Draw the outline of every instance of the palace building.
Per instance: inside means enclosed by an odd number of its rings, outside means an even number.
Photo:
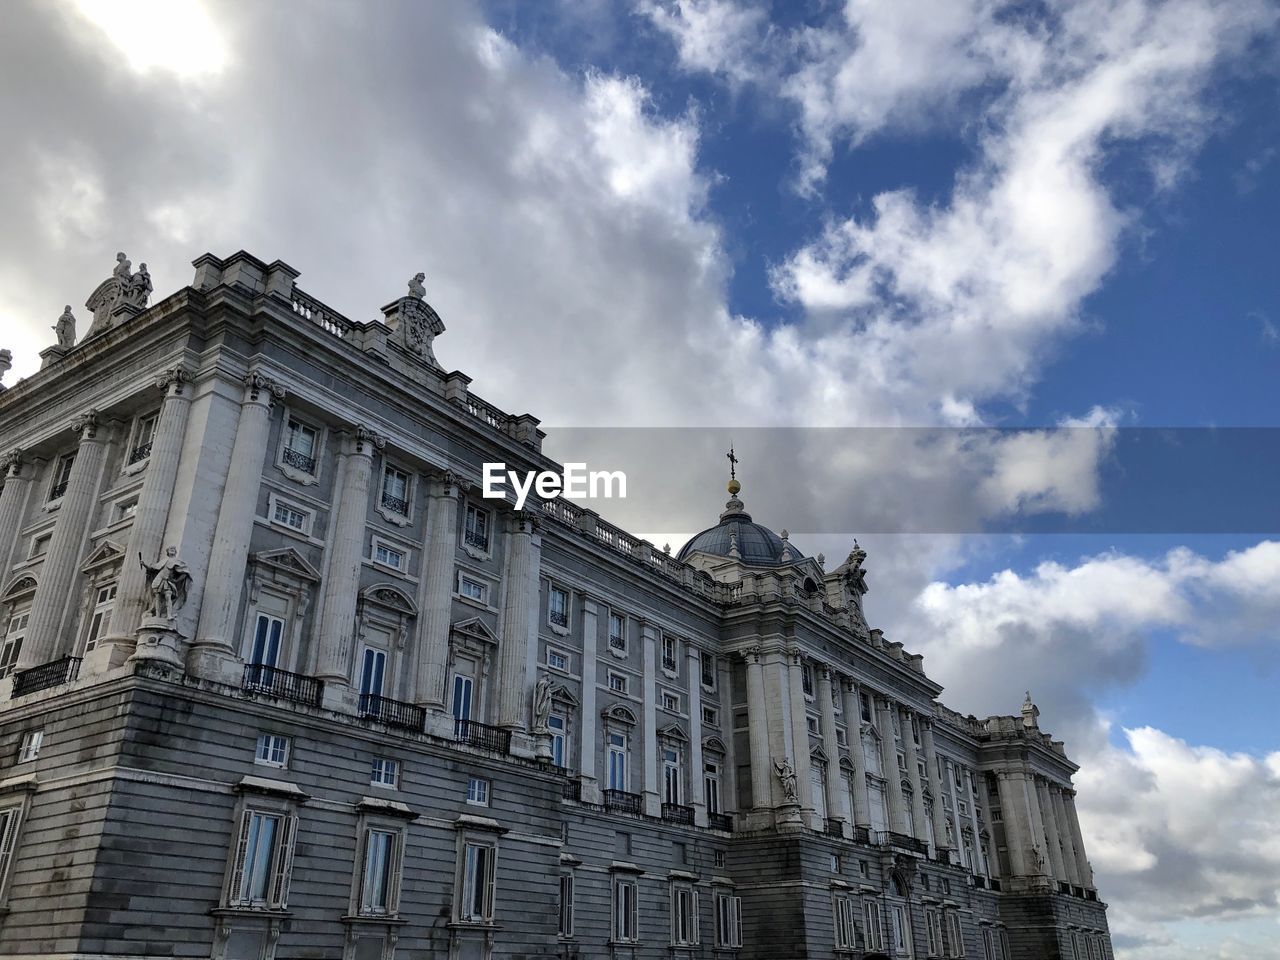
[[[445,324],[425,300],[421,275],[372,322],[351,321],[300,289],[294,268],[241,253],[198,258],[192,284],[152,304],[150,279],[123,256],[86,304],[93,321],[78,342],[69,308],[39,372],[0,393],[0,957],[429,960],[569,958],[760,960],[965,957],[974,960],[1113,960],[1108,934],[1076,814],[1072,761],[1040,724],[1029,696],[1019,713],[978,719],[948,710],[918,657],[866,622],[867,554],[856,545],[834,570],[752,519],[735,478],[720,518],[672,556],[566,499],[530,499],[524,506],[480,496],[484,463],[557,473],[534,416],[504,413],[471,392],[469,376],[440,367],[432,346]]]

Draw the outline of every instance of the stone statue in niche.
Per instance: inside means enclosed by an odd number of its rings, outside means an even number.
[[[191,580],[186,564],[177,558],[177,548],[171,545],[156,565],[147,565],[139,553],[139,561],[145,573],[151,598],[150,616],[172,622],[185,604]]]
[[[424,286],[425,276],[425,272],[418,272],[408,283],[409,296],[421,299],[425,298],[426,291]]]
[[[549,720],[552,707],[552,680],[547,677],[541,677],[535,685],[533,697],[533,734],[543,735],[549,732]]]
[[[72,312],[71,304],[64,307],[64,311],[58,318],[53,328],[57,338],[57,346],[63,350],[69,350],[75,345],[76,335],[76,320]]]
[[[784,794],[785,802],[792,803],[797,803],[797,782],[795,773],[789,761],[785,759],[773,761],[774,768]]]

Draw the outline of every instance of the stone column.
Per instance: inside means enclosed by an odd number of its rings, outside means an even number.
[[[1091,867],[1087,858],[1075,803],[1075,791],[1070,789],[1063,789],[1063,801],[1073,845],[1075,849],[1077,864],[1081,885],[1087,888],[1094,888],[1094,880]]]
[[[318,633],[320,642],[317,660],[317,676],[326,682],[325,697],[329,701],[330,688],[341,697],[341,688],[351,682],[356,630],[356,619],[361,572],[365,551],[365,533],[368,517],[374,452],[385,445],[385,439],[362,427],[357,427],[346,440],[346,448],[340,456],[334,507],[330,522]],[[393,682],[387,677],[389,688]]]
[[[858,827],[870,828],[870,803],[866,775],[866,763],[862,740],[861,700],[857,685],[851,680],[842,681],[844,701],[844,711],[851,759],[854,767],[853,799],[854,803],[853,821]]]
[[[794,754],[792,762],[797,782],[797,793],[803,817],[810,824],[815,813],[812,794],[811,769],[806,703],[803,690],[803,670],[801,653],[792,649],[787,656],[787,667],[789,679],[790,707],[789,716]]]
[[[523,733],[529,728],[529,695],[534,678],[527,676],[528,650],[536,635],[539,604],[539,578],[541,539],[536,518],[527,511],[511,513],[508,521],[506,578],[499,655],[498,688],[498,724],[511,731]]]
[[[19,532],[35,470],[25,459],[21,451],[16,449],[0,456],[0,478],[4,478],[4,485],[0,492],[0,584],[7,583],[8,574],[19,537]]]
[[[1050,875],[1052,869],[1046,850],[1047,845],[1045,825],[1042,817],[1034,774],[1026,773],[1024,777],[1024,781],[1031,826],[1032,845],[1035,851],[1034,859],[1038,857],[1038,867],[1035,872],[1037,875],[1046,876]]]
[[[693,643],[686,643],[686,669],[689,694],[689,799],[694,811],[695,824],[701,826],[707,825],[707,811],[705,795],[702,746],[701,661],[701,652]]]
[[[72,429],[80,435],[80,442],[59,509],[46,557],[40,571],[31,610],[28,631],[17,666],[19,670],[42,664],[70,653],[74,638],[62,630],[82,556],[85,541],[94,517],[106,454],[106,436],[99,424],[99,414],[92,409],[73,420]]]
[[[974,784],[975,777],[980,775],[963,768],[962,775],[966,797],[970,808],[970,825],[974,840],[974,861],[972,868],[974,873],[991,876],[991,869],[988,864],[984,870],[984,863],[987,858],[987,851],[982,841],[980,825],[978,814],[978,799]],[[957,826],[958,831],[962,829],[959,822],[958,802],[956,806]],[[961,842],[958,835],[956,841]]]
[[[416,698],[417,702],[443,710],[446,702],[446,676],[454,587],[458,508],[461,489],[457,478],[450,471],[428,479],[427,535],[423,547],[418,596],[419,616],[417,653]]]
[[[652,624],[642,620],[640,626],[642,669],[643,667],[642,688],[643,701],[639,741],[643,751],[643,801],[646,814],[655,817],[660,816],[662,799],[659,791],[656,690],[657,659],[661,656],[658,629]]]
[[[1055,811],[1050,797],[1047,781],[1042,778],[1036,778],[1037,799],[1045,829],[1049,863],[1056,881],[1069,882],[1063,858],[1058,824]]]
[[[900,714],[900,719],[908,779],[912,789],[912,812],[916,839],[928,844],[929,833],[925,809],[923,784],[919,774],[919,753],[915,741],[913,722],[914,713],[904,708]],[[941,806],[941,796],[934,801],[937,806]],[[940,842],[945,844],[945,834]]]
[[[581,595],[583,644],[580,749],[580,777],[582,784],[582,797],[585,802],[599,803],[600,797],[596,767],[597,753],[601,746],[597,731],[597,659],[600,651],[598,634],[599,612],[598,604],[594,599]]]
[[[156,379],[156,386],[165,392],[153,438],[142,489],[139,494],[117,586],[117,594],[109,634],[91,655],[98,669],[108,669],[121,664],[136,641],[135,635],[150,601],[146,577],[138,558],[154,564],[163,552],[163,540],[187,426],[190,403],[190,374],[180,367],[166,372]]]
[[[284,390],[272,380],[259,374],[250,374],[245,381],[246,385],[215,530],[195,643],[188,655],[188,669],[197,675],[232,680],[224,671],[237,656],[234,629],[242,595],[244,578],[270,428],[270,410],[274,401],[284,396]]]
[[[891,712],[896,708],[889,699],[877,698],[876,705],[881,738],[882,763],[887,783],[887,794],[890,832],[906,835],[906,822],[905,803],[901,785],[901,775],[897,762],[897,749]]]
[[[1079,870],[1075,844],[1063,801],[1063,788],[1056,784],[1050,784],[1049,791],[1051,799],[1063,849],[1064,868],[1067,874],[1068,880],[1073,886],[1082,886]]]
[[[738,761],[735,738],[732,732],[734,723],[734,706],[732,700],[732,665],[728,657],[717,657],[717,690],[719,698],[718,704],[722,721],[722,730],[725,734],[723,738],[726,751],[722,773],[721,813],[728,814],[738,810],[738,794],[737,787]]]
[[[1002,873],[995,842],[995,828],[991,812],[991,805],[986,774],[980,770],[974,772],[972,782],[974,783],[978,801],[981,805],[983,813],[983,820],[988,826],[988,834],[992,842],[990,848],[983,844],[980,831],[975,832],[975,842],[983,847],[983,854],[986,860],[990,878],[1000,878]]]
[[[752,803],[754,811],[767,811],[772,809],[772,787],[773,775],[767,725],[764,667],[760,647],[754,647],[746,654],[747,670],[749,740],[751,757]]]
[[[943,800],[943,785],[940,779],[938,769],[938,759],[934,737],[932,720],[919,717],[923,750],[929,786],[934,799],[932,812],[937,849],[941,851],[949,849],[946,825],[947,825],[945,807]],[[956,818],[955,830],[956,834],[956,843],[960,843],[960,829],[958,805],[953,796],[953,806]]]
[[[1017,877],[1026,877],[1030,872],[1030,867],[1027,861],[1027,843],[1025,832],[1026,807],[1022,781],[1013,779],[1008,772],[996,772],[998,792],[1000,799],[1005,838],[1011,873]]]
[[[829,818],[846,823],[850,822],[848,792],[839,788],[841,768],[839,762],[840,756],[836,728],[833,698],[832,671],[824,664],[819,667],[817,692],[820,710],[820,719],[823,747],[828,759],[826,786],[826,807]]]

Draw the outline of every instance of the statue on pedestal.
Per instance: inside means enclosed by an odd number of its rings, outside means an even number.
[[[58,318],[53,328],[57,337],[57,346],[63,350],[69,350],[75,345],[76,335],[76,320],[72,312],[71,304],[64,307],[64,311]]]
[[[170,546],[156,565],[146,565],[139,553],[139,560],[145,574],[152,601],[150,616],[170,622],[174,621],[177,613],[185,605],[191,580],[186,564],[177,558],[177,547]]]
[[[153,286],[146,263],[141,263],[138,272],[130,277],[121,292],[123,298],[139,307],[145,307],[153,290]]]
[[[408,282],[409,296],[421,299],[425,298],[425,288],[424,284],[425,278],[425,273],[419,272]]]
[[[536,735],[546,735],[549,731],[549,720],[552,707],[552,697],[551,693],[552,683],[551,679],[547,677],[541,677],[535,685],[533,696],[533,715],[532,732]]]
[[[12,368],[12,353],[9,348],[0,349],[0,381],[2,381],[4,376]],[[7,389],[0,382],[0,391]]]
[[[796,775],[792,766],[785,758],[781,761],[773,760],[775,772],[779,780],[786,803],[798,803]]]

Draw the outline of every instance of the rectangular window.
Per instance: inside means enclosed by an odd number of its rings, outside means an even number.
[[[464,845],[461,874],[459,881],[458,918],[459,922],[486,923],[492,921],[493,915],[494,884],[496,869],[496,847],[491,844],[469,840]]]
[[[562,937],[572,937],[574,933],[574,876],[570,874],[562,874],[560,878],[559,893],[559,909],[558,934]]]
[[[139,418],[136,422],[133,439],[128,458],[128,464],[137,463],[149,457],[151,453],[156,425],[158,420],[158,414],[151,414]]]
[[[308,512],[296,508],[280,500],[275,500],[272,516],[272,521],[298,531],[305,532],[307,528],[307,523],[310,516]]]
[[[664,793],[663,797],[665,804],[680,805],[682,794],[681,759],[679,751],[671,748],[664,748],[662,752]]]
[[[488,585],[480,581],[460,574],[459,581],[459,595],[483,604],[487,603]]]
[[[714,726],[718,725],[718,711],[716,708],[703,706],[702,709],[702,723]]]
[[[371,828],[365,831],[364,844],[364,854],[361,873],[359,914],[363,916],[387,916],[395,914],[398,907],[398,899],[400,848],[400,834],[390,830]]]
[[[550,590],[548,605],[549,609],[548,618],[551,625],[567,628],[569,624],[569,595],[566,590],[552,586]]]
[[[627,739],[625,735],[618,733],[609,733],[608,738],[608,789],[626,791],[628,787],[627,768]]]
[[[865,900],[863,904],[866,947],[869,950],[883,950],[885,946],[883,928],[879,903],[874,900]]]
[[[866,693],[859,694],[860,708],[860,713],[862,721],[868,723],[872,723],[872,714],[870,700]]]
[[[612,936],[615,941],[626,942],[636,942],[638,938],[638,902],[636,881],[632,879],[615,878],[613,888],[613,905]]]
[[[43,730],[26,731],[22,737],[18,757],[19,763],[35,760],[38,756],[42,745],[44,734]]]
[[[282,454],[282,460],[286,465],[308,474],[315,474],[317,465],[318,433],[315,429],[291,417],[287,422],[285,448]]]
[[[564,716],[553,714],[548,717],[548,727],[551,737],[552,759],[555,766],[562,769],[566,768],[568,752],[567,745],[567,724]]]
[[[387,758],[374,758],[371,767],[370,784],[374,785],[393,788],[398,786],[400,767],[399,761]]]
[[[11,614],[2,646],[0,649],[0,678],[9,676],[13,671],[19,658],[23,641],[29,621],[29,612]]]
[[[733,948],[742,947],[741,897],[724,894],[716,894],[716,930],[715,934],[717,947]]]
[[[666,711],[676,713],[680,713],[680,699],[677,694],[667,691],[662,691],[660,699],[661,707]]]
[[[716,680],[717,676],[716,667],[716,660],[715,656],[703,650],[700,655],[700,662],[701,684],[706,690],[713,691],[716,689]]]
[[[404,571],[406,559],[404,552],[389,546],[381,542],[376,542],[374,553],[374,562],[398,571]]]
[[[116,583],[98,588],[95,594],[95,604],[90,615],[90,621],[84,649],[86,653],[95,649],[100,639],[106,635],[110,625],[111,616],[117,592]]]
[[[812,668],[810,664],[806,662],[801,664],[802,676],[802,687],[803,693],[806,699],[813,699],[814,695],[814,677]]]
[[[50,502],[60,499],[66,492],[76,457],[75,453],[60,456],[56,462],[48,497]]]
[[[807,716],[806,721],[808,732],[812,735],[819,736],[819,723],[816,717],[811,716]]]
[[[131,519],[136,515],[138,503],[137,498],[131,498],[116,504],[115,521],[120,522]]]
[[[846,732],[843,728],[837,728],[836,733],[837,744],[840,746],[847,746],[848,744]]]
[[[927,955],[931,957],[941,956],[942,932],[941,916],[936,908],[927,907],[924,912],[925,916]]]
[[[387,657],[385,652],[373,648],[367,647],[363,650],[360,693],[362,700],[362,709],[376,709],[379,705],[375,701],[381,698]]]
[[[680,884],[672,886],[671,901],[672,930],[671,934],[672,944],[679,946],[695,945],[699,942],[698,919],[698,899],[696,891],[684,884]]]
[[[853,950],[856,946],[856,915],[854,902],[847,896],[835,896],[834,903],[835,944],[837,949]]]
[[[675,637],[663,636],[662,641],[662,668],[667,671],[674,672],[677,670],[677,647]]]
[[[984,960],[996,960],[996,951],[994,933],[992,929],[988,927],[984,927],[982,931],[983,949],[983,956]]]
[[[610,671],[608,674],[608,685],[610,690],[620,693],[625,694],[628,686],[626,677],[620,674]]]
[[[405,472],[390,466],[384,466],[381,495],[381,506],[390,512],[403,517],[407,517],[409,513],[409,498],[410,476]]]
[[[32,542],[29,559],[37,559],[47,555],[51,541],[52,534],[44,534],[34,538]]]
[[[279,735],[265,733],[258,736],[255,763],[284,768],[287,764],[290,744],[289,738]]]
[[[567,654],[557,649],[548,647],[546,657],[547,665],[553,669],[564,671],[569,670],[569,658]]]
[[[473,805],[488,806],[490,793],[490,781],[486,779],[477,777],[469,777],[466,802]]]
[[[0,811],[0,896],[7,890],[7,884],[14,857],[22,815],[22,808],[18,806],[12,806]]]
[[[258,614],[256,621],[254,637],[249,657],[249,664],[261,667],[275,667],[279,665],[282,638],[285,624],[283,619],[265,614]]]
[[[468,503],[466,510],[464,528],[464,544],[487,552],[489,548],[489,512]]]
[[[610,613],[609,618],[609,646],[613,649],[625,652],[627,645],[626,640],[625,619],[622,614]]]
[[[452,710],[455,721],[456,732],[465,732],[457,725],[464,724],[471,719],[474,682],[472,678],[457,673],[454,677],[452,700]]]
[[[718,814],[722,813],[721,804],[721,796],[720,765],[715,762],[704,762],[704,795],[708,814]]]
[[[948,911],[945,916],[946,926],[947,956],[953,958],[961,958],[965,956],[963,933],[959,915],[954,911]]]
[[[244,812],[229,884],[229,906],[235,906],[279,909],[285,907],[297,818],[284,813],[249,809]]]
[[[910,931],[907,919],[905,905],[895,904],[892,907],[892,924],[893,944],[895,952],[903,954],[909,954],[911,949],[911,942]]]

